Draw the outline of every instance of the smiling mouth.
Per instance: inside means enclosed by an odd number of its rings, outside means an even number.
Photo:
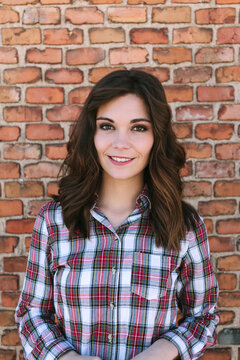
[[[122,157],[110,156],[108,154],[108,156],[110,159],[111,160],[114,162],[124,164],[131,162],[131,161],[135,159],[133,158]]]

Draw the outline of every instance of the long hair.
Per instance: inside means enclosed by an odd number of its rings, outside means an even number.
[[[95,195],[101,183],[102,172],[94,144],[94,136],[96,128],[96,116],[98,108],[105,103],[115,98],[131,93],[141,97],[144,101],[152,123],[154,138],[154,143],[150,153],[149,162],[145,170],[144,176],[148,187],[151,204],[150,217],[150,222],[156,241],[156,246],[162,246],[166,248],[180,250],[180,240],[185,238],[186,230],[193,227],[198,216],[194,208],[182,201],[182,183],[179,172],[185,163],[185,152],[182,145],[178,143],[171,124],[171,111],[166,99],[163,87],[157,78],[143,71],[133,69],[115,71],[102,78],[92,89],[86,101],[79,118],[75,125],[67,146],[67,155],[62,166],[63,175],[59,183],[59,194],[53,198],[61,203],[64,223],[69,230],[70,239],[76,232],[80,232],[83,237],[89,237],[89,226],[90,212],[95,200]]]

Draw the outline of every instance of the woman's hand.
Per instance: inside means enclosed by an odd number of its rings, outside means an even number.
[[[60,360],[100,360],[102,359],[96,356],[90,356],[80,355],[76,352],[75,351],[71,351],[65,354],[61,357],[60,356]]]

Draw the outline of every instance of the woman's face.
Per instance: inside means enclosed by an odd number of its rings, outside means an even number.
[[[94,138],[94,142],[98,155],[99,161],[105,175],[117,180],[124,180],[131,179],[135,177],[143,177],[144,170],[148,163],[150,154],[154,140],[152,125],[145,103],[141,98],[134,94],[128,94],[123,96],[115,98],[99,107],[96,118],[96,130]]]

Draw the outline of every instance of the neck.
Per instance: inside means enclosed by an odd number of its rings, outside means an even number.
[[[144,184],[143,178],[138,177],[136,178],[125,180],[116,180],[109,177],[103,174],[102,182],[99,193],[99,199],[98,204],[102,209],[111,210],[115,212],[120,212],[129,210],[130,211],[134,210],[136,206],[136,199],[140,192],[142,191]]]

